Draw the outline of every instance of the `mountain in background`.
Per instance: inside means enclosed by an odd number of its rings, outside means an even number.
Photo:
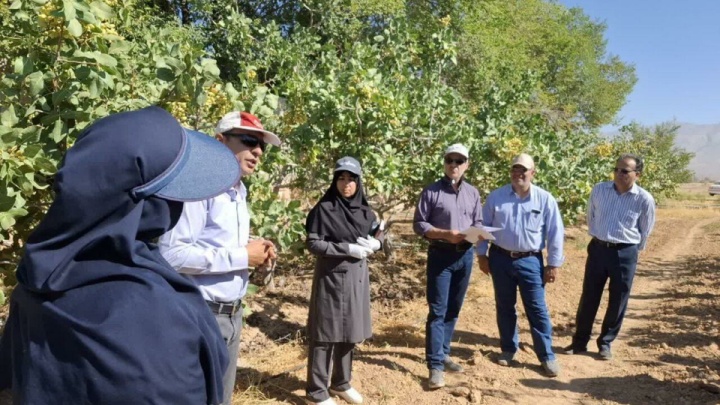
[[[694,158],[691,161],[689,167],[695,174],[694,178],[697,181],[709,180],[714,181],[720,181],[720,124],[710,124],[702,125],[686,123],[678,123],[679,127],[675,144],[679,147],[695,154]],[[603,136],[610,138],[618,135],[618,131],[603,132]]]
[[[720,181],[720,124],[697,125],[695,124],[681,123],[676,140],[677,146],[695,154],[694,158],[690,163],[690,169],[694,171],[696,180],[703,180],[707,179],[715,181]]]

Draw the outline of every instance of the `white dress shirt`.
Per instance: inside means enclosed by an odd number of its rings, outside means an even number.
[[[176,226],[159,239],[159,248],[161,253],[171,266],[191,279],[199,289],[206,300],[227,303],[242,298],[246,292],[249,278],[247,245],[249,237],[250,218],[246,201],[247,191],[243,183],[239,182],[237,186],[214,198],[202,201],[185,203],[182,214]]]
[[[630,190],[622,194],[618,193],[612,181],[608,181],[596,184],[591,193],[587,214],[587,219],[590,235],[603,241],[614,243],[620,243],[637,244],[640,251],[644,249],[655,222],[655,202],[652,196],[645,190],[635,183]]]

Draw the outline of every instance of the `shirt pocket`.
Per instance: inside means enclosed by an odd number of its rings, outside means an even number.
[[[485,223],[489,218],[483,218],[483,224],[485,225],[503,228],[506,228],[509,221],[511,217],[510,213],[506,212],[502,206],[494,206],[494,212],[493,219],[492,223]]]
[[[622,219],[623,217],[623,223],[629,228],[634,228],[637,223],[640,213],[638,212],[628,211],[623,214]]]
[[[534,232],[540,232],[544,224],[543,217],[543,213],[541,209],[537,207],[526,207],[523,214],[525,217],[525,227],[527,231]]]

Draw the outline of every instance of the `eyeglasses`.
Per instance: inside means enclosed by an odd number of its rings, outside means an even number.
[[[235,137],[239,139],[241,143],[251,149],[259,146],[262,151],[264,152],[266,148],[267,144],[261,139],[255,136],[247,134],[240,134],[236,133],[226,132],[222,135]]]
[[[465,159],[455,159],[447,157],[444,160],[445,164],[450,164],[454,163],[458,165],[462,165],[462,164],[466,163],[467,160]]]
[[[523,174],[530,170],[530,169],[520,166],[516,166],[518,167],[512,167],[511,170],[512,173],[521,174]]]
[[[617,173],[619,173],[628,174],[633,172],[637,172],[637,170],[630,170],[618,168],[617,167],[613,170]]]

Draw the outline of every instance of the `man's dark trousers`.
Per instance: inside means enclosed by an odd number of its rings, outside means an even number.
[[[586,348],[592,332],[592,328],[600,303],[606,281],[610,278],[609,291],[609,304],[602,325],[601,332],[597,340],[598,349],[610,349],[611,344],[619,333],[626,311],[638,259],[638,246],[633,244],[622,244],[611,246],[604,242],[593,239],[588,246],[588,254],[586,263],[583,290],[578,309],[576,321],[576,332],[573,338],[573,348]]]
[[[472,248],[460,252],[449,249],[442,249],[431,246],[428,250],[427,269],[427,300],[429,307],[429,312],[426,324],[426,359],[429,369],[444,370],[444,361],[450,352],[450,344],[458,317],[465,297],[471,275],[474,257]]]

